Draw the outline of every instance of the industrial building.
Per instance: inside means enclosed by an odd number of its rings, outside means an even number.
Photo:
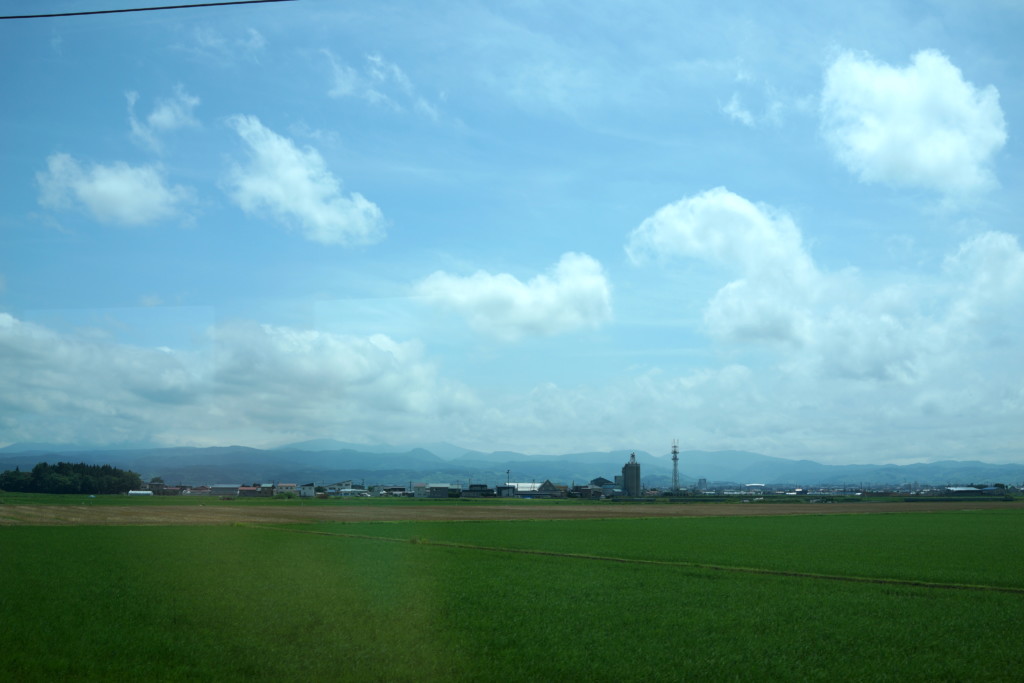
[[[622,467],[622,477],[623,491],[627,497],[640,497],[642,493],[640,473],[640,466],[637,462],[635,452],[630,455],[629,461]]]

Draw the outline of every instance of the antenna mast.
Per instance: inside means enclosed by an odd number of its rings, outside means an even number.
[[[678,469],[678,439],[674,439],[672,445],[672,459],[673,463],[672,486],[673,495],[678,495],[679,490]]]

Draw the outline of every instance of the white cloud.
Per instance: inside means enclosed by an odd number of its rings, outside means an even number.
[[[996,182],[990,168],[992,158],[1008,138],[997,89],[990,85],[980,89],[964,79],[959,69],[937,50],[918,51],[906,68],[897,68],[851,52],[842,53],[827,70],[821,99],[822,131],[840,162],[863,181],[931,189],[954,196],[985,189]]]
[[[243,322],[227,323],[209,331],[212,351],[186,352],[121,344],[99,334],[64,335],[0,312],[0,441],[90,441],[100,443],[152,439],[170,444],[200,444],[253,443],[322,434],[350,435],[354,440],[387,441],[399,433],[410,439],[443,437],[434,431],[445,426],[447,420],[476,406],[476,399],[466,388],[440,378],[417,342],[400,342],[382,335],[359,337]]]
[[[651,260],[663,262],[679,257],[698,258],[739,273],[742,277],[721,288],[705,310],[705,324],[712,333],[723,338],[772,340],[803,343],[808,333],[807,309],[819,285],[820,273],[803,247],[801,233],[788,215],[766,205],[757,205],[723,188],[719,187],[665,206],[647,219],[631,233],[626,249],[632,261],[638,264]]]
[[[360,75],[353,67],[339,62],[329,50],[321,50],[328,59],[332,68],[332,84],[327,94],[333,98],[339,98],[351,96],[362,96],[362,87]]]
[[[210,61],[222,64],[230,64],[240,60],[258,63],[260,56],[267,44],[266,40],[260,32],[253,28],[247,28],[240,35],[236,33],[230,37],[209,26],[198,26],[193,30],[190,43],[178,47],[206,61]]]
[[[804,248],[800,230],[786,213],[765,205],[757,205],[721,187],[664,207],[642,223],[631,235],[626,250],[637,264],[652,258],[664,262],[672,258],[697,258],[737,272],[741,277],[722,286],[704,306],[704,329],[713,336],[741,345],[748,342],[775,343],[783,363],[792,374],[810,377],[912,384],[919,382],[943,362],[936,340],[945,336],[944,323],[919,311],[917,302],[928,295],[893,286],[871,290],[855,271],[822,272]]]
[[[158,134],[184,127],[195,127],[199,125],[193,112],[200,102],[199,98],[188,94],[180,83],[175,88],[173,97],[160,100],[144,121],[140,121],[135,114],[135,106],[138,100],[138,94],[134,91],[126,93],[129,106],[129,121],[134,139],[155,151],[160,151],[161,147]]]
[[[39,204],[52,209],[66,208],[76,203],[84,205],[95,218],[101,222],[128,225],[140,225],[154,222],[175,216],[190,196],[189,191],[181,186],[168,186],[159,167],[148,165],[134,167],[120,161],[108,166],[97,164],[86,170],[69,154],[54,154],[47,158],[47,170],[35,175],[40,188]]]
[[[795,98],[780,91],[769,82],[753,83],[753,77],[746,75],[742,78],[737,75],[738,89],[734,90],[728,102],[724,105],[720,105],[720,109],[728,118],[749,128],[757,128],[767,126],[778,127],[782,125],[786,114],[808,109],[808,105],[799,98]]]
[[[978,458],[979,452],[964,452],[963,436],[970,431],[979,441],[973,447],[1008,457],[1003,437],[986,440],[982,432],[1019,434],[1024,404],[1024,366],[1018,341],[1024,334],[1024,254],[1015,236],[991,231],[967,240],[947,258],[941,275],[920,277],[896,284],[876,284],[856,270],[821,271],[803,248],[799,230],[786,214],[718,189],[664,207],[634,231],[626,248],[636,263],[692,257],[738,271],[742,277],[724,285],[705,305],[705,331],[732,342],[729,352],[750,359],[749,396],[729,408],[755,417],[726,421],[706,409],[721,399],[717,389],[695,387],[676,387],[689,415],[727,428],[723,441],[710,432],[700,435],[702,442],[724,447],[770,450],[780,444],[791,455],[794,448],[831,450],[849,457],[855,448],[871,458],[878,453],[902,452],[908,457],[932,457],[936,451]],[[814,437],[804,434],[806,416],[815,416]],[[915,439],[927,431],[928,445]],[[904,432],[911,440],[897,443]],[[781,341],[787,344],[748,344]],[[766,404],[757,397],[772,396]]]
[[[1015,236],[998,232],[987,232],[969,239],[960,246],[956,253],[946,258],[944,265],[945,274],[957,282],[956,293],[950,317],[960,331],[970,334],[976,344],[976,330],[999,330],[999,335],[989,338],[988,344],[1016,347],[1024,331],[1024,320],[1020,314],[1024,309],[1024,255]]]
[[[928,460],[946,458],[1007,460],[1017,458],[1024,405],[1024,368],[1017,343],[1005,338],[1003,326],[996,321],[966,320],[958,314],[962,304],[954,292],[959,284],[953,278],[922,283],[922,289],[945,290],[934,312],[920,303],[925,292],[911,291],[902,303],[892,288],[857,288],[864,298],[832,296],[816,306],[806,344],[800,348],[780,347],[777,355],[750,354],[745,378],[732,388],[719,383],[717,369],[696,372],[689,378],[716,377],[716,382],[674,380],[661,374],[648,390],[633,398],[622,392],[621,399],[635,405],[649,402],[651,414],[671,423],[672,414],[659,403],[685,410],[688,419],[679,427],[687,439],[709,448],[736,448],[792,456],[801,453],[816,460],[875,461],[897,457]],[[1015,322],[1010,336],[1017,340],[1022,327]]]
[[[1024,369],[1018,343],[1024,331],[1024,252],[1015,238],[1005,233],[988,233],[969,239],[951,254],[941,275],[895,285],[875,286],[859,273],[817,273],[815,297],[804,301],[802,344],[771,345],[769,353],[744,354],[742,329],[732,338],[740,343],[722,364],[675,371],[641,367],[602,384],[563,387],[548,381],[522,392],[484,386],[486,404],[465,387],[441,377],[419,343],[380,335],[353,336],[246,322],[223,323],[210,331],[209,349],[186,352],[121,344],[98,334],[62,334],[0,313],[0,441],[108,441],[153,439],[168,443],[264,445],[330,434],[353,441],[385,442],[445,439],[468,447],[546,452],[664,447],[669,437],[679,437],[686,448],[734,448],[822,460],[936,459],[1012,459],[1018,456],[1024,413]],[[581,256],[577,268],[560,266],[529,282],[483,273],[467,278],[437,280],[465,298],[464,313],[509,335],[543,332],[572,303],[554,307],[576,268],[597,278],[593,286],[568,287],[589,301],[606,286],[597,267]],[[779,298],[746,302],[759,313],[739,317],[768,322],[773,305],[787,311],[794,289],[778,289]],[[701,258],[738,251],[716,246],[699,252]],[[482,303],[493,289],[499,314]],[[478,299],[466,293],[481,288]]]
[[[21,321],[6,313],[0,313],[0,416],[0,427],[6,440],[37,440],[115,442],[143,436],[137,430],[153,426],[140,424],[146,405],[154,418],[169,405],[187,402],[194,380],[177,357],[160,351],[114,344],[99,336],[67,337],[38,325]]]
[[[945,262],[946,271],[966,276],[971,291],[984,298],[998,298],[1024,295],[1024,257],[1016,237],[1010,234],[991,231],[976,236],[962,243],[955,254],[948,257]]]
[[[537,275],[526,283],[507,273],[491,274],[481,270],[468,277],[452,275],[439,270],[416,285],[415,292],[437,306],[462,313],[474,329],[511,342],[527,335],[554,335],[589,327],[595,328],[611,319],[611,287],[600,264],[588,255],[569,252],[563,255],[557,265],[547,274]]]
[[[330,64],[332,72],[332,83],[327,95],[333,98],[353,97],[365,100],[372,104],[385,106],[395,111],[403,111],[408,107],[436,122],[440,116],[437,106],[418,93],[416,88],[409,77],[397,64],[388,61],[378,54],[367,55],[361,69],[357,69],[341,62],[331,51],[324,49],[320,52],[326,57]]]
[[[232,198],[244,211],[251,213],[268,212],[274,219],[287,225],[296,224],[307,239],[318,243],[349,245],[375,243],[384,237],[384,220],[379,208],[359,193],[343,194],[340,181],[330,172],[320,154],[313,148],[300,149],[289,139],[274,133],[253,116],[234,116],[228,122],[248,146],[249,162],[246,166],[233,166],[228,178]]]
[[[752,113],[743,107],[740,101],[739,94],[734,92],[728,103],[722,107],[722,111],[731,119],[739,122],[748,127],[752,127],[756,124]]]
[[[224,398],[238,404],[244,413],[255,419],[302,419],[320,421],[321,431],[334,420],[357,426],[361,420],[395,426],[405,419],[433,417],[470,398],[462,388],[439,380],[433,365],[424,358],[421,346],[415,342],[399,342],[380,334],[360,337],[250,323],[234,323],[215,330],[217,392]]]
[[[626,249],[635,263],[686,257],[704,260],[737,272],[741,277],[722,286],[707,302],[704,313],[705,330],[715,337],[735,342],[783,342],[783,361],[793,374],[870,382],[894,382],[909,385],[926,384],[983,340],[988,345],[1005,336],[1005,330],[1022,326],[1012,312],[1024,305],[1024,257],[1014,237],[993,232],[971,239],[946,261],[945,280],[925,284],[872,287],[855,271],[823,272],[803,247],[800,231],[788,215],[764,205],[756,205],[720,187],[665,207],[643,222],[631,235]]]

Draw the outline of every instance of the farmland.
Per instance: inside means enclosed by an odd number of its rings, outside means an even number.
[[[507,499],[478,500],[381,499],[285,500],[264,499],[222,500],[212,497],[177,496],[138,498],[123,496],[89,496],[5,493],[0,496],[0,525],[36,524],[40,525],[209,524],[334,521],[343,522],[372,521],[460,521],[552,519],[578,519],[698,516],[759,516],[867,513],[871,514],[986,509],[1024,509],[1024,501],[981,500],[931,501],[923,500],[910,504],[892,500],[830,503],[794,502],[741,504],[737,502],[721,503],[620,503],[605,501],[597,503],[570,499],[543,501]]]
[[[181,680],[427,680],[445,678],[673,680],[683,678],[711,679],[1018,680],[1024,663],[1024,512],[1017,506],[901,512],[882,514],[750,514],[754,506],[717,506],[725,515],[452,521],[433,521],[421,511],[499,511],[490,506],[316,506],[317,515],[297,524],[292,517],[211,525],[13,525],[0,528],[0,607],[8,627],[0,632],[0,667],[15,680]],[[404,510],[405,521],[378,522],[332,516],[331,510]],[[133,510],[140,514],[205,507],[95,506],[91,509]],[[516,510],[579,510],[581,506],[504,506]],[[256,506],[246,508],[290,511],[298,506]]]

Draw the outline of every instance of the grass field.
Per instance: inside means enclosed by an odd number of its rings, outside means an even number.
[[[0,669],[9,680],[418,680],[499,678],[505,680],[705,680],[1020,680],[1024,661],[1024,511],[988,511],[909,514],[490,522],[442,522],[150,527],[0,527],[0,615]]]

